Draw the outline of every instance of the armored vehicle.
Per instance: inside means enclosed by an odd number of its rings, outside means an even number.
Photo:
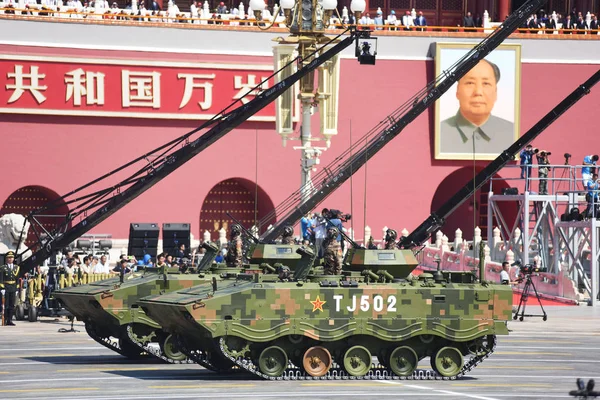
[[[196,354],[196,359],[207,361],[227,359],[232,363],[265,379],[346,378],[350,377],[371,379],[457,377],[466,373],[491,354],[496,343],[496,335],[508,335],[506,323],[512,316],[512,291],[510,287],[475,281],[475,274],[438,272],[434,274],[424,273],[417,277],[410,275],[418,263],[411,250],[381,250],[351,249],[346,256],[343,275],[322,275],[320,267],[312,267],[314,256],[309,248],[298,249],[307,262],[289,274],[240,273],[234,282],[222,288],[205,286],[161,296],[149,297],[138,301],[143,310],[174,337],[186,353]],[[417,370],[418,362],[430,356],[433,371]],[[372,364],[372,356],[377,356],[378,363]]]
[[[138,307],[137,302],[142,297],[167,293],[192,287],[207,283],[212,287],[213,283],[234,277],[241,270],[213,262],[218,250],[214,244],[204,243],[203,246],[206,251],[197,269],[189,273],[181,273],[178,268],[147,268],[142,271],[85,285],[71,287],[55,292],[55,295],[76,318],[85,323],[86,331],[94,340],[124,356],[136,358],[144,352],[171,363],[187,362],[187,357],[177,349],[171,336],[163,331],[159,325],[149,317]],[[244,266],[246,270],[274,272],[281,262],[293,266],[302,258],[296,253],[297,245],[262,245],[251,245],[251,263]],[[118,338],[118,342],[114,343],[110,337]]]

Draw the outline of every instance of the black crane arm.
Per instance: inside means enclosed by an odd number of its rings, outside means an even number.
[[[529,0],[522,6],[508,17],[495,31],[486,38],[423,90],[421,95],[416,96],[407,106],[399,116],[391,115],[387,119],[392,123],[366,142],[359,151],[353,154],[347,151],[327,167],[323,168],[323,179],[313,187],[303,187],[284,202],[283,207],[287,208],[276,225],[261,235],[260,240],[264,242],[271,242],[281,235],[285,226],[295,224],[308,212],[312,210],[350,177],[355,172],[388,143],[398,135],[403,129],[431,106],[456,82],[497,47],[533,13],[544,4],[545,0]],[[262,220],[273,217],[269,215]],[[342,160],[344,156],[348,158]]]
[[[109,217],[212,144],[272,102],[303,77],[351,45],[356,38],[369,37],[371,32],[349,29],[350,34],[326,50],[319,54],[288,77],[258,95],[254,99],[219,118],[209,130],[195,140],[187,143],[181,148],[166,156],[166,160],[154,168],[149,168],[146,175],[138,176],[128,188],[106,199],[113,189],[109,189],[92,194],[94,199],[101,199],[100,206],[75,225],[48,239],[29,257],[21,261],[23,273],[29,271],[38,263],[50,256],[54,251],[66,247],[75,240]]]
[[[509,162],[514,159],[514,155],[537,137],[550,125],[585,95],[589,93],[591,89],[600,79],[600,69],[586,81],[578,87],[515,142],[488,165],[468,183],[431,215],[409,235],[400,239],[398,246],[402,248],[411,248],[419,246],[429,239],[430,235],[442,226],[445,219],[465,201],[469,198],[493,176]]]

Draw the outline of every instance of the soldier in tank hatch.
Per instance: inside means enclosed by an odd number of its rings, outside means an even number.
[[[337,275],[341,274],[342,266],[342,262],[341,258],[342,254],[342,250],[340,244],[337,239],[338,233],[337,228],[329,228],[327,232],[326,238],[323,244],[324,252],[324,273],[328,275]]]
[[[242,245],[243,245],[241,235],[242,229],[238,224],[234,224],[231,228],[230,237],[229,243],[225,260],[228,267],[237,268],[241,267],[243,262]]]
[[[396,248],[397,231],[396,233],[396,231],[392,229],[388,229],[386,232],[385,241],[385,249],[387,250],[391,250]]]
[[[282,236],[282,244],[288,245],[292,245],[295,244],[295,243],[293,235],[293,228],[290,226],[285,226],[284,229]]]

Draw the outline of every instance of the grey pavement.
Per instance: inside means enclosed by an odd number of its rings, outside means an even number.
[[[287,381],[267,382],[242,374],[220,375],[208,371],[197,365],[169,365],[153,361],[133,362],[101,346],[88,337],[81,323],[75,323],[76,333],[58,333],[59,328],[69,328],[68,320],[44,318],[38,323],[18,322],[16,327],[0,327],[0,399],[7,399],[171,399],[188,398],[205,399],[323,399],[327,398],[352,399],[426,399],[433,398],[456,399],[567,399],[569,390],[574,390],[576,377],[593,378],[600,383],[600,308],[580,306],[568,307],[547,307],[548,321],[532,317],[509,323],[511,335],[499,337],[497,349],[494,354],[466,376],[454,381]],[[536,307],[527,307],[528,312],[537,313]],[[424,360],[423,366],[428,365],[428,360]]]

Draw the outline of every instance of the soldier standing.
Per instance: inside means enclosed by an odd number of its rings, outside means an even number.
[[[287,245],[293,245],[295,242],[293,236],[293,228],[290,226],[285,226],[284,229],[282,236],[282,244]]]
[[[386,232],[385,241],[385,249],[388,250],[392,250],[396,248],[397,231],[396,233],[396,231],[392,229],[388,229]]]
[[[328,228],[327,235],[325,241],[323,242],[324,252],[324,273],[328,275],[337,275],[341,274],[341,263],[342,265],[341,256],[342,251],[340,244],[337,240],[338,232],[336,228]]]
[[[14,313],[14,309],[15,305],[17,288],[17,281],[20,267],[14,263],[14,259],[15,255],[13,251],[6,252],[5,258],[6,264],[0,267],[0,287],[3,293],[5,306],[4,315],[5,325],[12,326],[16,325],[12,321],[12,317]]]
[[[240,268],[243,263],[243,255],[241,234],[242,230],[238,223],[231,226],[230,238],[226,256],[226,263],[228,267],[236,268]]]

